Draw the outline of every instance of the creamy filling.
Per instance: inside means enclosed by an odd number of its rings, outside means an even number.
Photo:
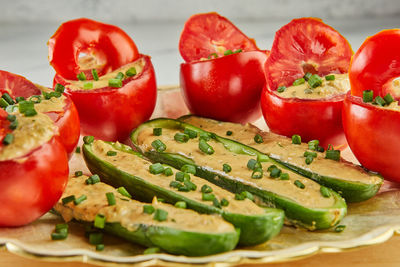
[[[385,109],[388,109],[396,111],[400,111],[400,107],[398,103],[398,101],[394,101],[388,105],[382,106],[374,105],[377,107]]]
[[[313,89],[307,81],[302,84],[288,87],[282,92],[276,92],[277,95],[284,98],[314,99],[327,98],[346,93],[350,88],[350,84],[348,74],[332,74],[336,78],[333,80],[326,80],[325,75],[325,77],[321,77],[322,83],[321,85]]]
[[[315,208],[324,208],[334,206],[335,200],[333,196],[326,198],[321,195],[320,190],[320,185],[313,181],[288,170],[281,170],[289,175],[289,180],[271,179],[267,170],[272,164],[268,162],[262,162],[263,176],[260,180],[251,178],[253,171],[247,168],[247,164],[250,159],[255,159],[254,156],[233,153],[226,149],[224,145],[211,139],[208,143],[214,150],[213,155],[208,155],[199,150],[199,138],[191,139],[186,143],[179,143],[174,140],[174,134],[178,131],[169,129],[163,129],[163,134],[160,136],[154,136],[151,127],[140,132],[138,136],[138,143],[143,150],[148,151],[153,149],[151,144],[154,140],[159,139],[166,145],[166,152],[180,154],[192,159],[198,165],[223,173],[221,170],[224,163],[228,163],[233,169],[230,173],[224,175],[235,181],[238,181],[247,185],[267,191],[278,194],[286,198],[299,203],[304,206]],[[296,179],[306,186],[304,190],[295,185]]]
[[[40,103],[36,103],[35,106],[35,110],[38,112],[46,113],[47,112],[63,112],[64,110],[66,97],[63,95],[60,97],[51,97],[51,98],[47,100],[42,97],[42,99]],[[48,92],[46,93],[53,91],[48,88],[37,84],[34,84],[43,92]]]
[[[203,179],[190,174],[191,181],[198,187],[195,191],[183,192],[170,187],[170,182],[175,180],[176,169],[172,168],[173,174],[174,175],[168,176],[161,174],[156,175],[149,172],[149,167],[152,163],[133,154],[116,150],[110,145],[102,141],[96,140],[92,146],[93,152],[103,161],[110,163],[120,170],[139,177],[163,188],[170,190],[174,190],[176,193],[193,200],[204,203],[206,205],[213,205],[213,201],[203,201],[202,196],[201,187],[205,185],[209,186],[213,189],[212,194],[220,201],[224,198],[229,201],[229,205],[220,207],[225,211],[233,213],[248,214],[263,214],[266,212],[249,199],[239,200],[235,200],[235,195]],[[114,156],[107,156],[107,151],[115,151],[118,153]]]
[[[133,67],[136,71],[136,76],[140,74],[143,70],[145,65],[145,59],[143,58],[139,58],[139,59],[122,67],[104,75],[100,77],[98,81],[92,80],[81,81],[79,80],[67,80],[68,86],[67,84],[68,89],[73,90],[71,91],[84,90],[92,90],[107,87],[109,86],[109,80],[111,79],[115,79],[118,73],[121,72],[124,74],[124,78],[121,80],[123,81],[126,79],[131,78],[126,75],[126,71]],[[85,87],[86,83],[90,83],[93,85],[89,87]]]
[[[125,228],[131,231],[135,231],[142,224],[150,226],[161,226],[179,229],[184,231],[193,232],[216,233],[234,232],[234,227],[226,222],[218,215],[210,215],[200,214],[188,209],[180,209],[173,206],[155,201],[151,205],[156,209],[161,209],[168,212],[167,220],[161,222],[153,219],[154,214],[148,214],[143,212],[143,206],[149,204],[129,199],[121,194],[114,188],[106,184],[100,182],[92,185],[88,185],[84,182],[88,177],[85,176],[75,177],[71,177],[60,201],[54,207],[63,217],[65,221],[69,221],[73,219],[90,222],[94,220],[97,214],[105,215],[106,222],[113,223],[119,223]],[[62,198],[73,195],[77,198],[85,194],[87,199],[76,206],[72,201],[66,204],[61,203]],[[109,206],[106,195],[109,192],[115,193],[116,205]]]

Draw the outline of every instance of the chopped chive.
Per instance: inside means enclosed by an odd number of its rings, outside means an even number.
[[[87,82],[83,84],[83,88],[86,89],[92,89],[93,87],[93,83],[91,82]]]
[[[218,207],[216,208],[221,208],[221,204],[219,200],[216,198],[215,198],[211,201],[213,202],[213,206]]]
[[[201,131],[200,136],[199,138],[205,140],[205,141],[209,141],[211,138],[210,134],[202,132]]]
[[[280,169],[274,165],[271,165],[268,169],[271,178],[279,178],[282,172],[281,169]]]
[[[261,166],[261,165],[258,161],[254,159],[250,159],[247,164],[247,168],[251,170],[253,170],[257,168],[260,168]]]
[[[79,72],[81,73],[77,74],[77,79],[81,81],[85,81],[86,80],[86,76],[84,72]]]
[[[105,194],[107,195],[106,196],[108,203],[109,206],[112,206],[116,204],[116,201],[115,196],[113,192],[109,192]]]
[[[311,87],[312,88],[316,88],[322,85],[322,80],[320,76],[316,74],[314,74],[308,79],[308,83]]]
[[[96,247],[96,251],[103,251],[105,247],[104,244],[97,244]]]
[[[287,173],[281,173],[279,177],[280,180],[289,180],[289,174]]]
[[[2,142],[4,145],[8,145],[12,143],[14,139],[14,135],[10,133],[7,133]]]
[[[183,133],[176,133],[174,136],[174,140],[180,143],[184,143],[188,142],[189,138],[189,136]]]
[[[72,195],[62,198],[62,202],[64,205],[70,202],[73,202],[75,200],[75,196],[73,195]]]
[[[35,104],[41,103],[42,99],[42,96],[40,95],[34,95],[30,97],[29,100],[30,101],[34,103]]]
[[[95,184],[99,182],[100,182],[100,178],[99,175],[95,174],[91,176],[85,180],[86,184]]]
[[[12,98],[8,93],[3,93],[2,98],[7,101],[8,104],[11,105],[15,104],[15,102]]]
[[[345,230],[346,226],[344,225],[339,225],[335,227],[334,231],[338,233],[343,232]]]
[[[299,144],[297,145],[301,144],[301,136],[299,135],[293,135],[292,138],[292,144]]]
[[[86,144],[91,144],[94,140],[94,136],[84,136],[83,138],[83,142]]]
[[[307,157],[310,156],[314,158],[318,157],[317,156],[317,153],[315,152],[305,151],[303,155],[305,156],[303,157]]]
[[[68,224],[64,223],[60,223],[62,224],[56,224],[55,227],[55,232],[59,233],[62,229],[66,229],[68,232]]]
[[[155,208],[151,205],[143,205],[143,213],[149,214],[153,214],[155,210]]]
[[[173,175],[173,172],[171,168],[169,167],[165,168],[164,169],[163,173],[165,176],[169,176]]]
[[[184,130],[184,134],[188,135],[190,139],[192,139],[197,138],[198,134],[197,131],[192,130],[188,128],[185,128]]]
[[[89,234],[89,243],[93,245],[96,245],[103,244],[103,234],[100,232],[93,232]]]
[[[182,172],[176,172],[175,176],[175,180],[177,181],[184,182],[186,180],[190,180],[190,175],[186,173]]]
[[[180,184],[177,189],[178,189],[178,191],[184,192],[188,192],[192,190],[188,187],[188,186]]]
[[[24,115],[27,117],[31,117],[37,115],[37,113],[35,109],[29,109],[25,111]]]
[[[194,191],[198,188],[197,187],[194,183],[189,180],[185,180],[184,182],[184,186],[188,188],[190,190]],[[179,191],[179,188],[178,189]]]
[[[255,168],[252,173],[251,176],[251,178],[256,179],[261,179],[263,176],[263,172],[262,168]]]
[[[325,80],[329,81],[334,80],[335,80],[335,75],[331,74],[333,75],[329,75],[325,76]]]
[[[323,147],[319,146],[318,146],[316,150],[317,152],[321,152],[321,153],[325,151],[325,149]]]
[[[306,74],[302,77],[307,81],[311,78],[312,74],[313,73],[307,72],[308,73],[304,73]]]
[[[79,146],[77,148],[76,146],[75,153],[81,153],[81,149]]]
[[[157,163],[150,165],[149,168],[150,173],[155,174],[159,174],[163,172],[164,170],[164,166],[160,163]]]
[[[124,74],[121,72],[120,72],[116,75],[115,79],[117,79],[122,80],[124,78]]]
[[[157,136],[161,136],[162,134],[162,128],[153,128],[153,135]]]
[[[122,87],[122,80],[118,79],[109,79],[108,81],[108,85],[111,87],[115,88],[119,88]]]
[[[373,93],[375,93],[371,90],[364,90],[363,93],[363,102],[365,103],[372,102],[373,100]]]
[[[203,139],[200,139],[199,142],[199,149],[204,153],[210,155],[214,153],[214,149]]]
[[[376,96],[375,101],[375,103],[379,105],[380,106],[385,106],[386,103],[384,99],[380,96]]]
[[[3,108],[7,108],[5,107],[9,106],[9,104],[4,98],[0,98],[0,107]]]
[[[96,81],[100,80],[99,79],[98,73],[96,69],[92,69],[91,72],[94,80]]]
[[[31,101],[21,101],[18,106],[19,110],[20,113],[24,114],[27,110],[34,109],[34,103]]]
[[[305,160],[305,162],[308,166],[309,165],[313,162],[314,158],[313,156],[307,156]]]
[[[120,194],[129,198],[132,198],[131,194],[123,187],[119,187],[118,189],[117,187],[117,190]]]
[[[166,145],[159,139],[155,140],[151,143],[151,145],[157,152],[162,152],[166,150]]]
[[[185,209],[187,208],[187,203],[184,201],[180,201],[176,202],[174,206],[178,208]]]
[[[195,176],[196,172],[196,167],[192,165],[188,164],[186,164],[182,166],[181,169],[182,172],[194,174]]]
[[[75,205],[78,205],[87,199],[86,195],[81,195],[81,196],[75,199],[74,202]]]
[[[203,185],[201,188],[201,192],[204,193],[209,193],[213,192],[213,190],[210,186],[206,185]]]
[[[312,140],[308,142],[308,146],[310,150],[314,150],[314,151],[318,149],[319,144],[319,140]]]
[[[143,254],[146,255],[151,254],[155,254],[161,252],[161,250],[157,247],[149,247],[151,248],[146,248],[148,249],[144,250]]]
[[[105,224],[106,220],[105,216],[101,214],[97,214],[94,220],[94,224],[93,224],[95,228],[104,229]]]
[[[228,130],[226,133],[227,136],[230,136],[234,133],[232,131]]]
[[[235,200],[244,200],[245,198],[245,196],[241,194],[235,194]]]
[[[75,171],[75,174],[74,172],[75,177],[78,177],[83,175],[83,172],[81,171]]]
[[[390,93],[389,93],[385,95],[383,99],[384,99],[387,105],[390,105],[394,100]]]
[[[156,209],[154,213],[153,219],[157,221],[166,221],[168,216],[168,212],[164,210],[160,209]]]
[[[300,79],[296,79],[293,83],[292,85],[295,86],[301,85],[305,83],[305,79],[303,78],[298,78]]]
[[[224,163],[223,166],[223,170],[226,174],[227,173],[231,172],[232,168],[229,164]]]
[[[17,97],[16,98],[16,102],[18,103],[22,101],[25,101],[25,98],[21,96]]]
[[[233,54],[232,50],[228,49],[229,50],[224,51],[224,56],[230,55]]]
[[[57,92],[62,93],[60,94],[64,93],[65,89],[65,86],[59,83],[57,83],[54,88],[54,91]]]
[[[286,86],[280,86],[277,88],[277,92],[281,93],[285,91],[286,90]]]
[[[125,76],[131,77],[136,75],[137,73],[136,68],[134,67],[132,67],[128,69],[125,74],[127,75]]]
[[[259,144],[262,143],[263,143],[263,139],[261,135],[257,134],[256,134],[254,138],[254,141]]]
[[[202,193],[202,200],[205,201],[212,201],[215,197],[215,195],[211,193]]]
[[[331,194],[328,188],[323,186],[320,187],[320,192],[323,197],[325,198],[329,198],[331,195]]]
[[[305,186],[301,181],[297,180],[294,182],[295,186],[296,186],[301,189],[304,189],[305,187]]]
[[[51,233],[51,239],[54,240],[63,240],[67,238],[68,235],[69,234],[64,232],[60,233],[55,232]]]
[[[225,207],[229,205],[229,201],[224,198],[223,199],[222,198],[220,202],[222,207],[223,205]]]
[[[242,52],[242,49],[238,49],[233,52],[234,54]]]
[[[253,201],[254,199],[254,197],[250,192],[246,191],[242,191],[240,194],[244,196],[245,198],[249,198],[248,199]]]
[[[116,156],[117,154],[117,152],[115,151],[110,150],[108,151],[107,151],[106,155],[109,156]]]
[[[171,181],[169,185],[170,187],[178,189],[178,188],[182,186],[181,182],[177,181]]]
[[[326,152],[325,158],[327,159],[336,160],[334,161],[339,161],[340,159],[340,150],[334,150],[332,146],[331,149],[327,149]]]

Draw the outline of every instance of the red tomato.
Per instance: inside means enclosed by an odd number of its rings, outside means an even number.
[[[19,226],[27,224],[38,218],[51,209],[61,196],[68,180],[68,161],[67,154],[63,145],[59,142],[58,137],[54,137],[36,149],[21,157],[10,160],[0,161],[0,171],[1,175],[0,184],[1,191],[0,198],[0,226]],[[0,128],[0,133],[4,130]]]
[[[123,141],[129,136],[130,131],[143,122],[149,119],[155,107],[157,91],[154,69],[149,56],[141,55],[145,61],[145,65],[141,73],[132,77],[123,80],[123,86],[119,88],[106,87],[98,89],[88,90],[70,90],[68,87],[69,81],[57,73],[54,79],[54,84],[59,83],[65,85],[67,94],[70,95],[78,110],[83,134],[95,136],[97,138],[109,141],[114,141],[118,140]]]
[[[60,140],[65,147],[69,155],[71,156],[79,140],[80,132],[80,126],[78,113],[73,102],[71,100],[69,96],[65,95],[66,97],[63,112],[55,111],[46,113],[55,123],[59,130]],[[40,87],[23,77],[12,73],[0,70],[0,94],[7,92],[15,99],[15,97],[21,96],[27,99],[33,95],[41,95],[42,91]]]
[[[343,127],[350,147],[352,151],[361,164],[366,168],[380,173],[385,179],[400,182],[400,167],[398,159],[400,148],[400,141],[399,137],[400,129],[400,115],[399,111],[392,110],[379,107],[369,104],[363,102],[361,97],[353,96],[349,92],[344,100],[343,111]]]
[[[207,58],[210,54],[215,53],[219,56],[223,56],[225,50],[230,50],[234,51],[240,49],[247,51],[259,50],[254,40],[249,38],[227,19],[217,13],[213,12],[211,13],[197,14],[190,17],[186,22],[180,37],[179,48],[180,53],[183,59],[187,62],[198,60],[202,58]]]
[[[282,98],[275,93],[279,86],[291,86],[293,81],[304,76],[308,72],[322,76],[332,73],[347,73],[351,57],[353,53],[348,41],[335,30],[318,19],[312,18],[302,18],[293,20],[276,32],[270,55],[265,64],[266,86],[261,96],[261,106],[265,120],[271,131],[283,135],[290,137],[295,134],[301,135],[303,142],[318,139],[321,145],[326,148],[330,144],[339,149],[346,147],[346,141],[343,131],[341,120],[342,103],[344,98],[344,94],[329,98],[314,100],[309,100],[294,98]]]
[[[389,92],[395,99],[400,100],[400,84],[398,80],[396,83],[395,79],[400,77],[400,54],[399,50],[400,44],[400,29],[392,29],[390,30],[385,30],[369,38],[363,43],[354,56],[351,63],[349,74],[352,95],[362,96],[363,90],[374,90],[374,96],[379,95],[383,97]]]
[[[48,42],[49,50],[49,61],[57,73],[67,79],[76,81],[78,72],[85,71],[89,74],[91,69],[96,68],[101,75],[133,61],[139,57],[139,54],[136,46],[132,39],[121,29],[113,25],[106,24],[85,18],[71,20],[62,24]],[[91,66],[81,66],[80,57],[85,54],[93,60]]]

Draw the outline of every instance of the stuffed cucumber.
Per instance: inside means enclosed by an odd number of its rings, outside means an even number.
[[[253,196],[249,193],[236,196],[230,192],[219,187],[201,178],[192,175],[193,169],[178,171],[168,166],[154,165],[129,147],[119,143],[113,143],[97,140],[83,145],[82,149],[85,161],[91,172],[99,175],[102,181],[116,187],[124,186],[134,198],[144,201],[150,201],[155,196],[162,198],[167,202],[179,205],[192,209],[201,213],[214,213],[219,214],[227,221],[231,223],[241,231],[239,245],[254,245],[265,242],[279,233],[283,224],[284,214],[282,210],[271,208],[262,208],[250,200]]]
[[[201,128],[204,130],[214,132],[221,136],[238,141],[246,145],[251,146],[261,152],[266,154],[273,160],[299,174],[314,180],[322,185],[329,187],[340,193],[344,197],[347,202],[358,202],[366,200],[372,197],[378,192],[383,180],[378,174],[366,171],[361,167],[341,159],[337,161],[325,158],[327,154],[313,151],[316,155],[311,163],[307,164],[305,154],[306,151],[310,152],[309,146],[305,143],[298,144],[294,144],[290,138],[267,132],[262,131],[256,127],[251,125],[244,125],[226,122],[221,122],[209,119],[193,116],[183,116],[180,120]],[[260,135],[262,142],[256,142],[254,137]],[[228,131],[229,136],[225,135]]]
[[[105,224],[101,229],[135,243],[149,247],[157,247],[166,252],[173,254],[179,254],[189,256],[201,256],[219,253],[234,249],[238,241],[240,230],[236,230],[233,225],[225,221],[220,216],[199,214],[191,210],[177,208],[171,205],[155,201],[151,204],[132,200],[121,194],[114,188],[101,182],[92,184],[87,182],[88,177],[84,176],[71,177],[61,200],[53,208],[67,221],[74,219],[83,223],[93,224],[98,215],[105,219]],[[113,194],[114,203],[110,203],[108,194]],[[81,199],[80,203],[71,200]]]
[[[131,141],[145,156],[156,162],[160,162],[171,165],[179,169],[184,165],[193,165],[196,169],[196,175],[235,193],[247,191],[259,197],[269,206],[283,209],[287,218],[295,225],[299,225],[311,230],[329,228],[337,224],[343,217],[347,211],[347,207],[343,198],[331,189],[321,186],[313,181],[303,177],[283,166],[277,164],[267,156],[250,147],[206,131],[186,123],[171,119],[156,119],[147,122],[138,127],[131,135]],[[228,172],[223,170],[224,164],[228,164],[232,169]],[[154,129],[162,129],[159,135],[154,135]],[[164,145],[161,148],[156,144],[160,142]]]

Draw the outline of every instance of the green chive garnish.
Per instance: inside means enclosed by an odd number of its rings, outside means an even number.
[[[384,98],[385,101],[387,105],[390,105],[394,100],[390,93],[389,93],[385,95]]]
[[[20,113],[25,114],[26,111],[34,109],[34,103],[31,101],[21,101],[18,106],[19,110]]]
[[[65,87],[66,86],[61,85],[63,84],[57,83],[54,88],[54,91],[57,92],[62,93],[60,94],[64,93]]]
[[[373,93],[375,93],[371,90],[364,90],[363,93],[363,102],[365,103],[372,102],[373,100]]]
[[[148,249],[144,250],[143,254],[146,255],[151,254],[155,254],[161,252],[161,250],[157,247],[149,247],[151,248],[146,248]]]
[[[262,143],[263,143],[263,139],[261,135],[257,134],[256,134],[254,138],[254,141],[259,144]]]
[[[289,174],[287,173],[281,173],[279,177],[280,180],[289,180]]]
[[[68,224],[64,223],[60,223],[62,224],[56,224],[55,228],[55,232],[60,233],[58,232],[62,232],[63,229],[66,229],[68,232]]]
[[[176,172],[175,176],[175,180],[177,181],[184,182],[186,180],[190,180],[190,175],[186,173],[182,172]]]
[[[254,197],[250,192],[246,191],[242,191],[240,194],[244,196],[245,198],[249,198],[248,199],[253,201],[254,199]]]
[[[151,205],[143,205],[143,213],[149,214],[153,214],[155,210],[155,208]]]
[[[247,164],[247,168],[251,170],[253,170],[257,168],[261,168],[261,164],[256,160],[254,159],[250,159]]]
[[[8,145],[12,143],[14,139],[14,135],[10,133],[7,133],[2,142],[4,145]]]
[[[301,144],[301,136],[299,135],[293,135],[292,138],[292,143],[295,144],[299,144],[297,145]]]
[[[234,133],[232,131],[228,130],[226,133],[227,136],[230,136]]]
[[[20,96],[21,97],[16,97],[16,102],[18,103],[22,101],[25,101],[25,98]]]
[[[326,154],[325,158],[327,159],[336,160],[334,161],[339,161],[340,159],[340,150],[334,150],[332,146],[330,145],[329,144],[327,151],[326,149]]]
[[[315,158],[316,156],[317,158],[317,153],[315,152],[305,151],[303,155],[305,156],[303,157],[307,157],[310,156]]]
[[[293,183],[299,188],[302,189],[306,188],[305,187],[305,186],[301,181],[297,180]]]
[[[281,93],[285,91],[286,90],[286,86],[280,86],[277,88],[277,92]]]
[[[165,176],[169,176],[173,175],[173,172],[171,168],[169,167],[168,167],[164,169],[163,173]]]
[[[109,192],[105,194],[107,195],[106,196],[108,203],[109,206],[112,206],[116,204],[116,201],[115,196],[113,192]]]
[[[91,72],[94,80],[96,81],[100,80],[99,79],[98,73],[96,69],[92,69]]]
[[[96,251],[103,251],[105,247],[104,244],[97,244],[96,247]]]
[[[200,139],[199,142],[199,149],[204,153],[210,155],[214,153],[214,149],[203,139]]]
[[[9,106],[9,104],[4,98],[0,98],[0,106],[1,108],[5,108]]]
[[[83,175],[83,172],[81,171],[75,171],[75,174],[74,172],[75,177],[78,177]]]
[[[312,140],[308,142],[308,146],[310,150],[314,150],[314,151],[318,149],[319,144],[319,140]]]
[[[344,225],[339,225],[335,227],[334,231],[338,233],[343,232],[345,230],[346,226]]]
[[[185,186],[190,190],[194,191],[198,188],[197,187],[194,183],[189,180],[185,180],[187,181],[184,181],[184,186]]]
[[[68,234],[63,232],[64,233],[60,233],[55,232],[51,233],[51,239],[54,240],[63,240],[67,238]]]
[[[162,128],[153,128],[153,135],[157,136],[161,136],[162,134]]]
[[[91,82],[87,82],[83,84],[83,88],[89,90],[87,89],[92,89],[93,87],[93,83]]]
[[[122,80],[120,79],[109,79],[108,81],[108,85],[111,87],[115,88],[119,88],[122,87]]]
[[[225,206],[225,207],[229,205],[229,201],[224,198],[220,201],[221,205],[221,206]]]
[[[272,166],[269,166],[267,170],[270,174],[271,179],[272,178],[276,178],[280,177],[282,171],[275,165],[270,165]]]
[[[323,186],[320,187],[320,192],[323,197],[325,198],[329,198],[331,195],[331,194],[328,188]]]
[[[238,49],[232,53],[234,53],[234,54],[242,52],[242,49]]]
[[[24,115],[27,117],[31,117],[37,115],[37,113],[35,109],[29,109],[25,111]]]
[[[107,151],[106,155],[109,156],[116,156],[117,154],[117,152],[115,151],[110,150],[108,151]]]
[[[213,192],[213,190],[210,186],[206,185],[203,185],[201,188],[201,192],[204,193],[209,193]]]
[[[80,197],[76,198],[75,197],[74,204],[77,205],[78,205],[87,199],[86,195],[81,195]]]
[[[95,174],[91,176],[85,180],[86,184],[95,184],[99,182],[100,182],[100,177],[96,174]]]
[[[325,80],[329,81],[334,80],[335,80],[335,75],[331,74],[333,75],[329,75],[325,76]]]
[[[302,77],[307,81],[311,78],[312,74],[313,73],[308,72]]]
[[[89,234],[89,243],[93,245],[96,245],[103,244],[103,234],[100,232],[93,232]]]
[[[91,144],[94,140],[94,136],[84,136],[83,138],[83,142],[86,144]]]
[[[136,68],[132,67],[128,69],[125,74],[127,75],[125,76],[131,77],[137,74]]]
[[[215,195],[211,193],[202,193],[202,200],[205,201],[212,201],[215,197]]]
[[[262,168],[255,168],[252,173],[251,178],[256,179],[261,179],[263,176],[263,172]]]
[[[311,87],[311,88],[315,88],[321,86],[322,84],[322,80],[320,76],[316,74],[314,74],[309,78],[308,83]]]
[[[194,174],[195,176],[196,172],[196,167],[192,165],[188,164],[186,164],[182,166],[181,169],[182,172]]]
[[[3,99],[6,100],[9,105],[11,105],[15,104],[14,100],[12,98],[8,93],[4,93],[2,96]]]
[[[178,188],[182,186],[182,184],[178,181],[171,181],[169,185],[170,187],[178,189]]]
[[[123,187],[119,187],[118,189],[117,187],[117,190],[120,194],[129,198],[132,198],[131,194]]]
[[[76,146],[75,153],[81,153],[81,149],[79,146],[77,148]]]
[[[116,75],[115,79],[117,79],[122,80],[124,78],[124,74],[121,72],[120,72]]]
[[[184,134],[188,135],[190,139],[192,139],[197,138],[198,134],[197,132],[188,128],[185,128],[184,130]]]
[[[176,133],[174,136],[174,140],[180,143],[184,143],[188,142],[189,138],[189,136],[183,133]]]
[[[224,56],[230,55],[233,54],[232,50],[228,49],[229,50],[224,51]]]
[[[72,195],[62,198],[62,202],[64,205],[70,202],[73,202],[75,200],[75,196],[73,195]]]
[[[378,96],[376,96],[375,101],[375,103],[379,105],[380,106],[385,106],[386,102],[385,101],[382,97]]]
[[[162,152],[166,150],[166,146],[161,140],[157,139],[158,140],[154,140],[151,144],[154,149],[158,152]]]
[[[105,224],[106,220],[105,216],[100,214],[97,214],[94,220],[94,226],[95,228],[104,229]]]
[[[221,208],[221,204],[219,200],[216,198],[215,198],[211,201],[213,202],[213,206],[218,207],[216,208]]]
[[[313,156],[307,156],[305,160],[305,163],[308,165],[312,163],[314,158]]]
[[[187,203],[183,201],[180,201],[176,202],[174,206],[178,208],[186,209],[187,207]]]
[[[155,174],[159,174],[163,172],[164,170],[164,166],[160,163],[157,163],[150,165],[149,168],[150,173]]]
[[[225,163],[224,165],[223,163],[223,170],[226,174],[227,173],[231,172],[232,168],[230,165]]]
[[[296,79],[293,83],[293,86],[296,86],[301,85],[305,83],[305,79],[303,78],[298,78],[300,79]]]
[[[81,81],[85,81],[86,80],[86,76],[84,72],[79,72],[81,73],[77,74],[77,79]]]
[[[168,214],[168,212],[164,210],[160,209],[156,209],[154,215],[153,219],[159,221],[163,221],[167,220]]]
[[[245,198],[245,196],[241,194],[235,194],[235,200],[244,200]]]

